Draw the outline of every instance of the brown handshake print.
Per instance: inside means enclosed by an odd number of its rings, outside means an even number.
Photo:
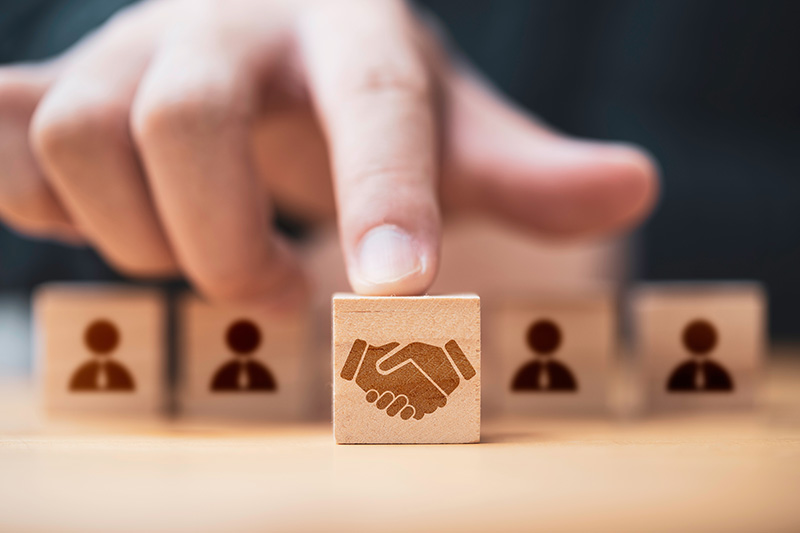
[[[454,339],[447,342],[444,348],[419,342],[413,342],[392,353],[401,344],[394,342],[379,346],[368,345],[365,340],[356,339],[340,374],[343,379],[350,381],[354,379],[357,385],[366,392],[366,400],[393,417],[398,414],[404,421],[413,418],[418,420],[446,405],[448,396],[458,387],[462,376],[466,381],[477,375],[475,370]]]

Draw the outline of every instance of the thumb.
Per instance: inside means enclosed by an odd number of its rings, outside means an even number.
[[[658,190],[656,163],[642,150],[629,145],[588,141],[567,137],[552,130],[512,105],[471,74],[458,72],[451,75],[448,84],[447,144],[444,149],[443,197],[449,208],[483,211],[545,236],[563,238],[592,236],[622,230],[639,222],[653,208]]]

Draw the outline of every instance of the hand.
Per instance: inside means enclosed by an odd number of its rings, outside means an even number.
[[[380,346],[368,346],[364,340],[356,339],[341,372],[341,377],[347,380],[355,379],[356,384],[366,392],[366,400],[371,403],[375,402],[378,409],[385,409],[390,417],[399,413],[403,420],[413,417],[418,420],[446,405],[447,397],[459,386],[460,380],[457,367],[465,379],[470,380],[476,373],[454,340],[450,341],[445,345],[457,368],[452,367],[444,350],[438,347],[418,342],[411,343],[377,363],[400,344],[395,342]]]
[[[560,238],[592,235],[622,229],[641,219],[655,200],[655,167],[641,151],[628,146],[581,141],[560,135],[513,106],[445,54],[440,39],[400,0],[164,0],[144,2],[125,10],[64,54],[45,63],[0,67],[0,218],[21,232],[90,243],[117,269],[136,276],[186,275],[206,295],[216,299],[291,302],[303,297],[305,284],[296,256],[269,223],[275,208],[313,222],[337,217],[351,284],[359,293],[409,295],[426,291],[437,271],[442,210],[488,213],[530,231]]]

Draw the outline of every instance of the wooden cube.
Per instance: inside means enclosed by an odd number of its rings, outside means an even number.
[[[644,392],[652,408],[689,408],[693,409],[752,406],[756,397],[758,378],[763,356],[765,295],[757,283],[698,283],[666,283],[643,286],[633,295],[632,304],[638,353],[641,358]]]
[[[197,418],[222,419],[299,420],[305,416],[309,402],[309,391],[308,349],[312,340],[308,314],[302,311],[295,313],[271,313],[262,308],[209,304],[195,295],[187,294],[179,302],[179,410],[182,415]]]
[[[336,443],[477,443],[480,438],[480,300],[476,295],[403,297],[364,297],[337,293],[333,299],[334,430]]]
[[[608,405],[608,387],[614,363],[616,327],[613,297],[609,291],[594,291],[585,293],[540,293],[507,301],[499,307],[492,320],[491,344],[496,351],[492,356],[499,366],[498,407],[501,414],[525,415],[532,414],[594,414],[605,411]]]
[[[86,284],[59,284],[42,287],[35,296],[35,339],[44,406],[48,413],[58,415],[95,415],[103,417],[133,416],[138,417],[156,416],[164,410],[166,395],[165,370],[165,305],[161,294],[155,290],[118,285]]]

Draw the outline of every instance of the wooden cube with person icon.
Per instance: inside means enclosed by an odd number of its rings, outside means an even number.
[[[480,299],[474,295],[405,297],[367,297],[337,293],[333,299],[334,432],[337,443],[463,443],[478,442],[480,438]]]
[[[182,296],[179,305],[179,334],[178,338],[179,380],[178,408],[182,415],[199,418],[222,419],[298,420],[306,416],[309,403],[310,386],[313,376],[308,353],[311,342],[311,332],[308,314],[302,310],[290,313],[272,312],[253,306],[211,304],[192,294]]]
[[[637,351],[642,363],[643,387],[649,405],[654,408],[684,408],[695,409],[751,406],[755,404],[764,349],[765,296],[759,284],[745,282],[695,283],[666,283],[643,286],[632,296],[632,308],[635,327]]]
[[[610,291],[598,290],[578,292],[537,292],[524,297],[517,296],[499,304],[490,323],[490,341],[495,353],[492,387],[493,394],[492,405],[501,415],[580,414],[600,413],[608,407],[609,382],[614,359],[616,324],[613,300]]]
[[[46,285],[36,293],[35,302],[37,361],[43,394],[44,407],[49,414],[67,416],[92,416],[104,418],[159,416],[165,408],[166,390],[165,371],[166,365],[165,304],[160,293],[156,290],[124,286],[77,283]]]

